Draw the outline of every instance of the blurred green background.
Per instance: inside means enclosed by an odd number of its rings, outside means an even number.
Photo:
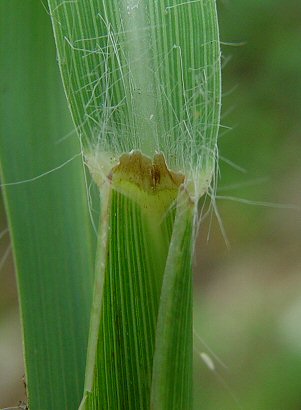
[[[195,268],[195,409],[210,410],[301,410],[301,213],[285,205],[301,206],[301,0],[265,0],[225,0],[218,3],[224,66],[223,71],[223,119],[219,144],[221,156],[219,189],[216,203],[231,248],[227,248],[216,216],[206,219],[202,225],[196,249]],[[0,268],[0,406],[15,405],[24,398],[22,353],[15,282],[4,209],[1,201],[0,208],[0,232],[4,232],[0,242],[1,261]],[[283,208],[240,203],[240,199],[284,205]],[[215,364],[215,370],[210,369],[204,360],[204,353],[210,356]],[[44,10],[45,24],[50,24],[49,17]],[[214,352],[225,365],[221,365],[210,350]],[[54,55],[49,64],[57,64]],[[42,2],[37,1],[37,7],[43,8]],[[58,75],[55,81],[61,81]]]

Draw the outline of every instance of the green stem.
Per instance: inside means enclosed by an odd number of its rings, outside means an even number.
[[[192,353],[191,332],[192,327],[191,264],[191,245],[192,207],[188,197],[183,190],[177,199],[179,188],[174,182],[178,176],[172,174],[161,161],[163,157],[157,156],[153,162],[140,154],[133,153],[120,160],[120,164],[113,172],[111,185],[106,193],[107,205],[103,212],[102,229],[108,233],[106,239],[101,233],[99,242],[100,256],[105,263],[96,274],[96,288],[94,300],[94,312],[90,332],[90,345],[86,376],[85,394],[81,409],[150,409],[152,389],[156,391],[157,382],[168,375],[164,381],[166,400],[170,400],[170,383],[176,383],[179,389],[178,396],[183,406],[176,408],[189,409],[186,405],[192,401],[191,377],[192,369],[191,357]],[[154,357],[160,357],[166,355],[167,360],[154,370],[153,365]],[[178,363],[177,374],[171,374],[170,370],[174,368],[174,354]],[[162,344],[162,337],[166,336],[162,330],[162,325],[167,327],[167,341]],[[173,308],[179,301],[179,296],[183,307],[178,310]],[[157,186],[154,178],[154,171],[160,182]],[[172,329],[180,316],[176,331]],[[162,311],[167,311],[168,321],[164,317]],[[139,169],[141,178],[135,173]],[[184,345],[184,354],[180,351]]]

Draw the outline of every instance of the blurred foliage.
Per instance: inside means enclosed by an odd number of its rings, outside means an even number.
[[[300,256],[301,228],[300,212],[285,208],[285,203],[301,206],[301,79],[300,26],[301,2],[297,0],[257,1],[227,0],[219,2],[221,41],[236,45],[223,45],[223,56],[225,63],[223,74],[223,125],[232,129],[222,129],[219,144],[221,155],[247,171],[239,172],[224,162],[220,161],[220,179],[218,195],[235,197],[284,205],[283,209],[242,204],[228,200],[216,200],[226,233],[231,245],[230,251],[226,247],[216,219],[202,226],[198,249],[200,254],[196,262],[195,327],[197,332],[226,365],[226,369],[217,361],[202,342],[196,341],[195,370],[196,409],[209,410],[296,410],[301,408],[301,332],[300,327],[301,305],[301,260]],[[216,371],[210,371],[198,353],[205,352],[215,361]],[[207,244],[207,232],[210,231],[210,239]],[[235,189],[222,189],[235,185]]]
[[[224,89],[223,110],[225,114],[231,110],[230,115],[225,115],[224,124],[234,128],[220,138],[220,150],[223,156],[246,169],[246,173],[240,175],[221,162],[221,186],[240,182],[244,183],[261,178],[266,180],[247,188],[240,187],[238,196],[260,201],[287,203],[286,197],[290,195],[288,187],[292,177],[300,171],[301,97],[301,78],[300,74],[301,60],[300,46],[301,30],[300,22],[301,4],[298,0],[283,1],[279,0],[262,2],[254,0],[246,2],[239,0],[219,2],[221,38],[223,42],[244,43],[238,47],[224,46],[223,51],[224,58],[229,60],[224,69],[223,76]],[[260,208],[236,207],[236,218],[240,221],[236,235],[240,242],[243,238],[253,240],[258,237],[258,228],[266,216],[266,210]],[[256,223],[250,224],[250,218],[257,219]],[[233,195],[227,190],[227,195]]]
[[[209,371],[197,352],[206,352],[212,356],[203,343],[196,341],[195,369],[196,409],[209,410],[299,410],[301,406],[301,336],[300,325],[301,307],[300,212],[249,205],[218,199],[217,204],[231,247],[230,251],[226,248],[216,217],[202,225],[200,239],[197,247],[195,303],[195,326],[198,333],[226,364],[227,370],[216,362],[216,372]],[[301,163],[301,78],[300,74],[301,0],[268,0],[264,2],[256,0],[219,0],[221,39],[226,43],[245,43],[239,46],[223,45],[223,56],[226,63],[223,72],[223,125],[232,129],[222,128],[219,144],[222,156],[246,169],[245,174],[220,161],[220,195],[277,203],[301,205],[300,185]],[[6,300],[11,286],[11,264],[7,261],[1,274],[1,300]],[[239,185],[238,189],[222,190],[234,184]],[[6,404],[14,404],[20,399],[17,395],[15,401]],[[207,234],[210,229],[210,238],[207,244]]]

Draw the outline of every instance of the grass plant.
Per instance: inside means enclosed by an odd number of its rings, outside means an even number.
[[[18,77],[17,86],[11,85],[10,93],[18,94],[25,87],[22,97],[28,112],[20,105],[19,121],[11,125],[13,108],[9,103],[4,108],[4,122],[1,131],[1,173],[15,254],[23,330],[29,409],[121,409],[192,410],[192,257],[199,216],[198,211],[200,198],[210,190],[214,191],[221,95],[219,39],[215,0],[206,0],[182,2],[117,0],[113,1],[90,0],[74,1],[48,0],[56,44],[58,62],[69,107],[79,138],[68,138],[57,146],[58,120],[64,104],[61,94],[53,113],[46,104],[60,93],[47,87],[47,53],[53,58],[53,45],[34,40],[41,59],[38,66],[35,56],[38,51],[29,45],[17,48],[17,55],[23,68],[22,58],[26,57],[27,70],[7,71],[7,83],[13,85],[13,78]],[[19,7],[11,0],[7,6],[15,24],[28,19],[28,30],[39,38],[46,31],[35,2]],[[33,87],[38,67],[44,89],[38,92]],[[34,107],[45,119],[42,129],[32,116]],[[20,33],[16,30],[14,39],[3,31],[4,39],[13,46]],[[35,176],[43,174],[42,165],[52,172],[36,181]],[[33,179],[30,184],[18,182]],[[33,15],[36,26],[31,26]]]

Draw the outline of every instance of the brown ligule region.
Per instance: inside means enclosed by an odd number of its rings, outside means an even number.
[[[163,190],[177,189],[184,183],[185,177],[182,173],[171,171],[167,166],[163,153],[155,153],[153,160],[143,154],[139,151],[135,150],[127,154],[122,154],[117,165],[113,167],[108,177],[109,181],[113,182],[117,182],[122,180],[126,180],[147,191],[155,192]]]

